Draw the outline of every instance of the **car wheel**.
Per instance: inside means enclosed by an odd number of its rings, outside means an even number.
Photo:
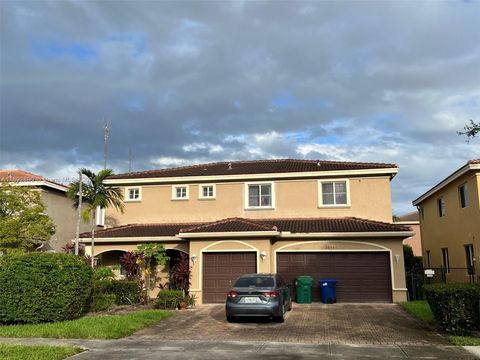
[[[281,308],[281,315],[275,318],[275,321],[279,323],[283,323],[285,320],[285,307],[284,303],[282,303]]]
[[[231,323],[235,321],[235,317],[231,316],[227,316],[227,318],[226,316],[227,322]]]

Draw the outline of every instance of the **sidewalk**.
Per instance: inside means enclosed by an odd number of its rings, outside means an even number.
[[[141,340],[129,338],[117,340],[52,339],[22,338],[0,338],[0,343],[4,343],[32,345],[74,345],[88,350],[72,357],[72,359],[83,360],[97,359],[108,360],[153,359],[169,359],[178,360],[197,359],[201,360],[224,359],[284,359],[316,359],[320,357],[328,359],[384,359],[388,358],[401,359],[475,359],[480,358],[474,355],[475,351],[480,355],[480,347],[467,347],[467,351],[462,347],[438,345],[388,345],[328,344],[315,345],[309,344],[265,342],[248,342],[232,341],[228,342],[167,340],[163,341]]]

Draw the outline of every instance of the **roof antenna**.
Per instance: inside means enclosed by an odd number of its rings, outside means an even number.
[[[232,165],[230,161],[228,164],[228,169],[231,170],[232,170]]]
[[[104,120],[103,133],[104,131],[104,169],[108,168],[107,167],[108,148],[108,144],[109,136],[111,129],[111,122],[108,120]]]
[[[129,166],[128,169],[129,174],[132,170],[132,152],[131,148],[129,148],[128,159]]]

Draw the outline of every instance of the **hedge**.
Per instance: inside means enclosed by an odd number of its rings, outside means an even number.
[[[163,290],[158,293],[158,294],[155,307],[161,309],[174,309],[178,308],[180,301],[184,298],[182,290]]]
[[[88,310],[92,291],[92,280],[93,272],[90,266],[84,258],[70,254],[50,253],[30,253],[21,255],[9,255],[0,257],[0,324],[53,322],[74,319],[80,317]]]
[[[480,286],[473,284],[436,284],[424,286],[425,295],[435,319],[443,330],[449,333],[457,335],[467,335],[476,329],[480,329],[480,313],[479,309],[480,303]]]
[[[109,294],[113,294],[117,297],[115,303],[118,305],[131,305],[138,304],[141,299],[141,287],[137,281],[119,280],[109,281],[108,285],[106,285],[105,292]]]

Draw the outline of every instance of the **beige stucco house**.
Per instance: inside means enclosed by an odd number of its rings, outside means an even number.
[[[406,300],[406,291],[403,261],[402,240],[414,234],[408,227],[392,224],[390,182],[399,169],[393,164],[337,162],[286,159],[274,160],[224,162],[123,174],[110,177],[104,182],[123,188],[125,196],[125,210],[123,214],[107,208],[107,223],[110,227],[97,232],[95,243],[95,255],[102,264],[113,264],[123,252],[133,250],[142,242],[157,242],[163,244],[172,256],[179,251],[188,253],[192,272],[190,292],[195,293],[199,302],[208,303],[223,302],[231,282],[240,275],[247,273],[279,273],[290,283],[299,275],[312,275],[315,279],[315,298],[318,298],[317,281],[321,279],[338,279],[337,296],[339,302],[394,302]],[[90,251],[88,234],[84,235],[85,250]]]
[[[419,208],[422,239],[422,246],[424,267],[436,269],[435,278],[440,281],[443,273],[443,280],[447,282],[478,282],[480,267],[475,255],[480,253],[480,159],[470,161],[412,202]]]
[[[418,211],[413,211],[415,212],[411,212],[398,216],[394,216],[394,223],[400,225],[408,226],[415,234],[410,237],[405,239],[403,242],[404,245],[408,245],[412,248],[414,256],[422,256],[421,230],[420,227],[419,215]]]
[[[41,250],[50,251],[63,252],[62,248],[75,237],[77,220],[77,213],[72,205],[72,201],[67,197],[66,192],[69,187],[47,179],[42,176],[21,170],[16,170],[0,169],[0,183],[7,182],[19,186],[27,186],[40,191],[42,201],[46,206],[46,213],[52,220],[55,225],[56,229],[55,233]],[[80,229],[82,231],[87,231],[90,226],[82,223]]]

